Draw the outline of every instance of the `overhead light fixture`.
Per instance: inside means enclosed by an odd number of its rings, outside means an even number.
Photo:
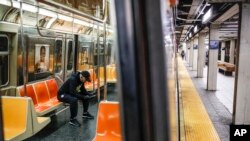
[[[70,17],[60,14],[58,14],[58,17],[59,19],[71,22],[74,20],[72,19],[74,18]]]
[[[34,13],[36,13],[38,9],[37,7],[29,4],[23,3],[22,6],[23,10],[28,11]]]
[[[33,12],[33,13],[37,12],[37,7],[29,4],[23,3],[22,4],[22,9],[26,11]],[[13,1],[13,7],[20,9],[21,5],[20,7],[20,2],[16,1]]]
[[[0,4],[8,6],[11,6],[11,2],[7,0],[0,0]]]
[[[20,2],[16,1],[12,1],[13,5],[13,7],[20,9]]]
[[[198,32],[197,31],[197,24],[194,28],[194,33]]]
[[[90,27],[90,24],[89,23],[78,19],[74,19],[74,23],[79,24],[85,26]]]
[[[202,19],[202,23],[206,23],[211,16],[212,14],[212,6],[203,17]]]
[[[38,13],[45,16],[54,17],[52,18],[57,18],[57,14],[56,13],[49,10],[43,9],[44,8],[39,8],[38,12],[40,12]]]
[[[55,22],[57,18],[51,18],[47,24],[46,27],[48,30],[54,22]]]

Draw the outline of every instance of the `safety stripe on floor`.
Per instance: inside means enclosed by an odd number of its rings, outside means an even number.
[[[178,60],[179,80],[180,84],[180,88],[182,99],[181,103],[182,101],[183,114],[182,112],[183,117],[185,136],[185,141],[220,141],[220,139],[206,110],[196,89],[193,83],[181,58],[179,56]]]

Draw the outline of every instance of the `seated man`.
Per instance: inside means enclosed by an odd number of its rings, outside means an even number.
[[[87,81],[91,82],[90,77],[90,75],[88,71],[83,71],[81,72],[77,72],[76,74],[72,74],[70,78],[63,83],[58,92],[58,100],[62,102],[69,103],[70,105],[70,111],[71,115],[69,123],[74,126],[81,126],[81,124],[76,120],[78,109],[78,100],[81,100],[83,104],[83,113],[82,117],[86,119],[94,119],[94,117],[88,112],[89,102],[90,99],[96,96],[87,92],[84,86],[84,83]]]

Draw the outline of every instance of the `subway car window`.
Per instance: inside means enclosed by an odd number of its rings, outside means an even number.
[[[56,40],[56,44],[55,51],[54,56],[55,54],[55,73],[58,73],[62,71],[62,40]]]
[[[68,58],[67,63],[67,70],[72,70],[73,66],[73,42],[71,41],[69,41],[67,45],[68,47],[68,54],[67,54],[68,56],[67,60]]]
[[[0,36],[0,79],[1,77],[0,82],[0,86],[6,85],[8,83],[9,69],[9,56],[8,47],[9,49],[8,45],[8,43],[9,45],[7,36],[1,35]]]
[[[9,59],[8,55],[7,55],[2,56],[1,54],[0,59],[0,72],[1,70],[0,76],[1,74],[0,86],[5,85],[8,83],[8,73],[9,71],[8,66],[9,62],[8,59],[9,61],[8,57]]]
[[[4,36],[5,37],[1,37],[1,34],[0,37],[0,52],[7,52],[8,50],[8,38]]]

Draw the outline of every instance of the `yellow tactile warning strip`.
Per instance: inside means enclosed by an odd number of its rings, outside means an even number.
[[[182,60],[178,56],[178,65],[179,75],[180,89],[182,97],[182,101],[183,114],[183,118],[185,134],[185,141],[220,141],[220,139],[212,123],[206,110],[192,81],[186,69]]]

